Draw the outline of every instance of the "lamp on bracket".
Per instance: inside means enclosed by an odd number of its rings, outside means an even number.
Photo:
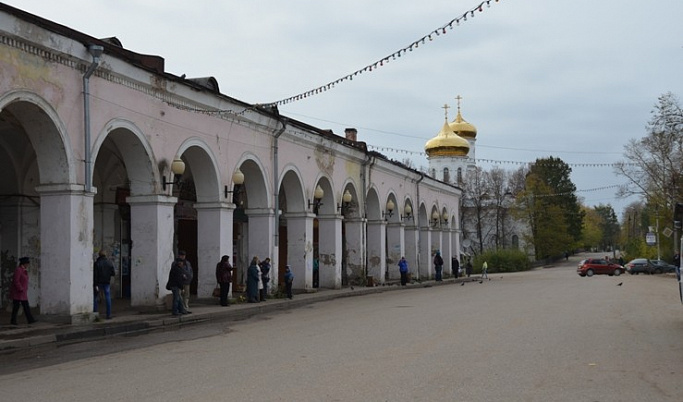
[[[412,208],[410,204],[406,204],[404,208],[404,215],[400,218],[405,219],[410,219],[412,216]]]
[[[342,202],[341,204],[337,204],[337,209],[340,211],[344,211],[345,213],[348,209],[353,198],[351,194],[347,188],[342,197]]]
[[[228,198],[229,194],[233,194],[235,195],[239,194],[242,190],[242,184],[244,183],[245,177],[239,168],[232,174],[232,181],[234,185],[234,190],[230,191],[229,192],[227,184],[224,188],[225,198]]]
[[[433,226],[436,226],[439,222],[440,216],[438,212],[436,211],[434,211],[431,216],[432,220]]]
[[[312,202],[309,198],[308,203],[308,207],[313,209],[313,210],[316,214],[318,209],[321,205],[323,205],[321,201],[324,195],[324,192],[320,185],[317,185],[314,192],[314,199]]]
[[[175,158],[171,165],[171,171],[173,176],[173,180],[169,182],[166,181],[166,176],[163,177],[162,186],[163,190],[166,191],[168,185],[172,184],[175,185],[179,185],[183,174],[185,171],[185,163],[179,158]]]
[[[442,215],[442,218],[444,225],[448,223],[449,215],[448,213],[444,211]]]
[[[394,202],[390,199],[391,200],[388,200],[385,207],[386,207],[386,211],[385,216],[387,217],[391,217],[395,208],[395,206]]]

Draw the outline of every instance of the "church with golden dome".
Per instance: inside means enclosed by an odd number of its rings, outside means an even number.
[[[436,136],[425,143],[425,150],[429,164],[429,171],[431,176],[442,181],[459,185],[463,184],[467,170],[475,167],[475,148],[477,129],[463,118],[461,112],[461,103],[462,97],[458,95],[455,100],[458,100],[456,117],[452,122],[448,123],[448,112],[449,106],[445,104],[443,108],[445,112],[445,121],[441,129]]]

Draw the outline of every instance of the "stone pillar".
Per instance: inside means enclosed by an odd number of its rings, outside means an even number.
[[[419,279],[432,279],[434,270],[432,262],[433,257],[431,251],[432,246],[431,243],[431,236],[432,232],[429,227],[420,227],[419,252]]]
[[[149,195],[145,196],[127,196],[127,202],[130,206],[131,214],[131,238],[132,242],[131,255],[131,306],[148,306],[163,310],[165,296],[170,293],[165,287],[174,257],[173,249],[174,235],[174,207],[178,198],[162,195]]]
[[[40,196],[40,267],[40,282],[41,289],[40,314],[70,315],[72,323],[91,321],[93,306],[93,194],[84,194],[83,186],[69,185],[43,185],[36,188]],[[32,261],[32,265],[39,266],[38,261]]]
[[[268,257],[272,258],[272,254],[274,249],[273,238],[274,240],[273,231],[274,213],[272,209],[265,208],[261,209],[247,209],[246,213],[248,217],[248,252],[247,267],[255,255],[261,261]]]
[[[365,257],[366,253],[365,233],[365,219],[361,218],[344,219],[345,231],[345,237],[344,241],[346,242],[345,248],[346,272],[341,274],[347,277],[350,284],[365,280],[367,270]]]
[[[453,252],[451,247],[452,243],[451,236],[451,232],[448,228],[444,228],[442,232],[441,231],[442,246],[441,250],[444,261],[444,266],[443,273],[445,277],[447,275],[452,276],[452,270],[451,268]]]
[[[199,203],[194,205],[197,215],[197,259],[198,265],[197,269],[198,281],[197,296],[203,298],[210,297],[217,283],[215,275],[216,265],[223,255],[233,256],[233,218],[234,204],[225,202],[218,203]]]
[[[319,286],[324,288],[341,289],[341,265],[342,243],[341,235],[342,231],[342,219],[341,215],[327,215],[318,217],[319,227],[318,256],[319,254]]]
[[[411,276],[417,279],[418,277],[418,236],[419,232],[416,226],[413,226],[412,221],[410,226],[405,227],[404,232],[405,240],[404,245],[405,248],[404,255],[408,264],[409,270]]]
[[[288,213],[284,215],[287,220],[287,251],[288,261],[281,264],[284,265],[290,265],[294,277],[293,288],[308,291],[312,289],[313,277],[312,278],[313,258],[313,221],[316,215],[306,212],[300,212],[298,213]]]
[[[398,264],[401,257],[405,255],[405,239],[404,224],[401,222],[392,222],[387,225],[386,231],[387,239],[387,244],[386,267],[389,279],[394,280],[400,279],[400,274]]]
[[[367,251],[368,255],[367,260],[368,268],[368,276],[372,276],[374,283],[385,283],[386,252],[386,222],[382,220],[367,221]]]

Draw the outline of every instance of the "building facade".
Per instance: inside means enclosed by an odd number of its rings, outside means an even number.
[[[285,264],[291,266],[295,276],[294,289],[310,292],[314,287],[337,288],[351,284],[381,283],[399,278],[397,262],[405,254],[414,277],[432,277],[431,253],[438,248],[447,259],[459,248],[460,189],[369,151],[352,128],[343,137],[281,115],[275,105],[251,105],[220,93],[218,81],[211,77],[187,78],[166,72],[162,57],[139,54],[125,48],[116,38],[98,39],[0,3],[0,202],[1,300],[6,303],[8,285],[16,261],[22,256],[31,256],[29,303],[40,308],[40,313],[70,318],[71,322],[90,321],[93,316],[93,256],[104,247],[117,267],[113,293],[138,307],[161,308],[168,292],[164,287],[175,253],[185,249],[196,271],[192,291],[198,297],[209,297],[215,285],[214,268],[222,255],[230,255],[236,268],[235,285],[240,285],[251,257],[272,258],[274,288],[282,279]]]

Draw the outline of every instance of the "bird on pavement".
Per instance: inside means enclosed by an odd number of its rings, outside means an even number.
[[[623,284],[623,282],[621,282],[616,285],[618,286],[622,286]]]
[[[460,286],[464,286],[466,284],[463,282],[461,282]]]
[[[479,282],[480,284],[483,283],[483,280],[480,280]]]

